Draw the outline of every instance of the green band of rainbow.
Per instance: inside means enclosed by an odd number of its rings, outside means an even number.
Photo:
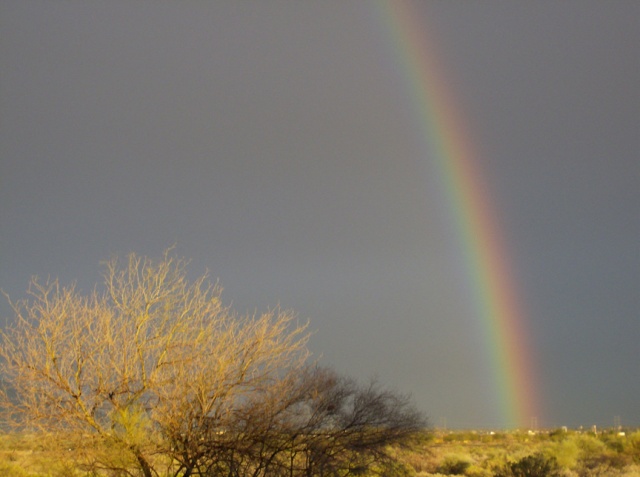
[[[481,326],[485,334],[483,338],[492,370],[492,377],[496,391],[496,410],[502,418],[501,426],[526,428],[539,410],[536,403],[536,375],[531,359],[530,340],[525,328],[526,321],[519,302],[516,283],[511,271],[509,256],[489,193],[478,166],[475,149],[446,78],[445,70],[434,53],[433,45],[423,24],[418,22],[419,15],[406,0],[383,1],[379,4],[385,26],[393,43],[399,66],[402,70],[415,107],[415,113],[424,134],[424,145],[438,170],[445,187],[468,267]]]

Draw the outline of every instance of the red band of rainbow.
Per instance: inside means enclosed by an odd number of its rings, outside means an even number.
[[[462,114],[448,85],[446,71],[434,52],[434,43],[429,37],[419,13],[405,0],[383,0],[380,4],[383,20],[391,38],[412,101],[415,105],[415,113],[424,133],[425,146],[446,188],[447,197],[456,225],[475,296],[475,302],[485,335],[484,339],[496,394],[496,409],[505,428],[528,428],[532,418],[539,415],[536,372],[531,357],[530,341],[515,279],[511,272],[509,255],[493,203],[479,167],[476,149],[465,127]]]

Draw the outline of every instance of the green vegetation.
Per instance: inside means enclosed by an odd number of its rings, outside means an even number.
[[[553,431],[532,433],[526,432],[452,432],[438,431],[434,433],[431,440],[418,451],[404,454],[402,458],[413,471],[410,475],[418,477],[430,477],[452,475],[476,477],[640,477],[640,430],[622,433],[613,430],[600,433],[555,430]]]
[[[623,435],[612,431],[599,434],[555,431],[534,434],[510,432],[493,434],[482,432],[426,432],[414,438],[411,446],[393,447],[388,452],[394,459],[359,476],[385,475],[391,477],[438,477],[449,476],[486,477],[636,477],[640,475],[640,429]],[[8,433],[0,436],[0,474],[21,477],[95,477],[100,476],[117,477],[137,474],[95,467],[88,469],[86,452],[118,455],[116,450],[97,440],[93,449],[73,448],[76,439],[40,434]],[[358,475],[356,470],[350,473],[326,473],[327,476]],[[170,474],[158,471],[158,476],[163,477]]]

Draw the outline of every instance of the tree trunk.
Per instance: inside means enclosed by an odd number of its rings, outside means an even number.
[[[136,458],[145,477],[153,477],[152,470],[149,464],[143,455],[136,451],[134,451],[135,453]]]

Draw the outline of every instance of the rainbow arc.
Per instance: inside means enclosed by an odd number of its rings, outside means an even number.
[[[502,417],[502,426],[525,428],[529,426],[532,418],[539,416],[539,405],[536,400],[538,389],[535,369],[531,356],[530,336],[526,328],[526,319],[512,271],[508,250],[491,196],[480,169],[479,158],[450,84],[446,71],[435,52],[434,43],[419,13],[406,0],[380,2],[383,20],[393,43],[398,65],[402,70],[408,92],[415,107],[414,113],[423,133],[424,147],[446,188],[447,201],[456,227],[474,295],[478,318],[484,331],[484,344],[490,363],[497,411]]]

